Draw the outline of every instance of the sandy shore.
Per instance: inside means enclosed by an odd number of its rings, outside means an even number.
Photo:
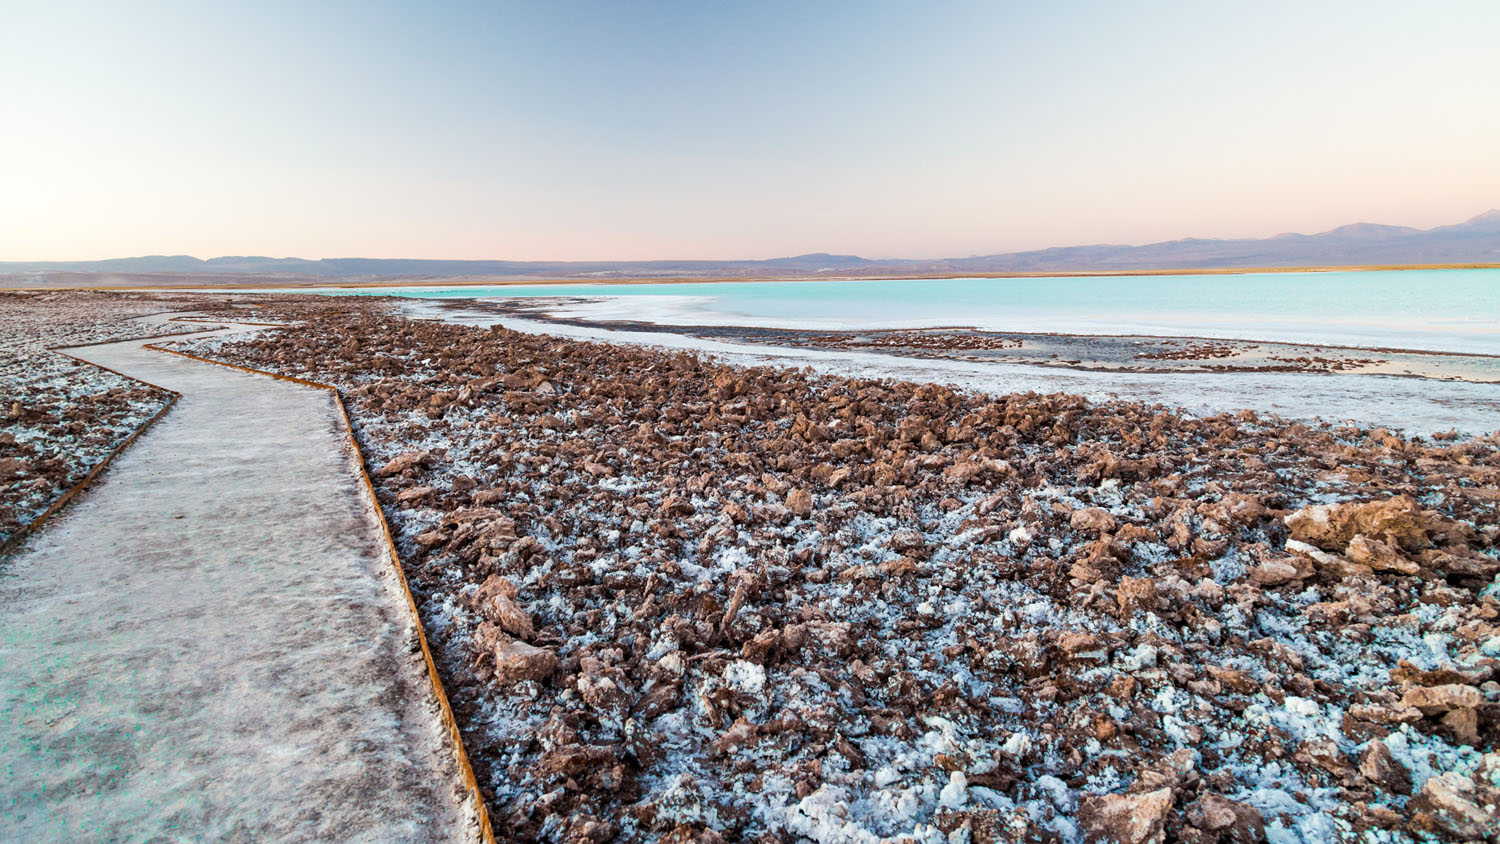
[[[1465,840],[1494,835],[1500,768],[1499,444],[1492,437],[1437,443],[1367,427],[1304,424],[1248,412],[1195,416],[1148,404],[1029,393],[1007,395],[772,367],[730,366],[684,352],[391,317],[377,300],[313,299],[275,306],[298,329],[195,347],[202,354],[340,385],[404,553],[501,836],[514,841],[1000,842],[1187,841]],[[1426,388],[1486,387],[1402,378]],[[1372,383],[1381,377],[1292,375]]]

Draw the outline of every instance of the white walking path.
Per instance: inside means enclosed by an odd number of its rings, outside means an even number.
[[[181,400],[76,500],[11,557],[0,560],[0,842],[440,842],[476,840],[476,827],[416,644],[415,632],[330,393],[153,351],[135,341],[70,350],[77,356],[181,393]]]

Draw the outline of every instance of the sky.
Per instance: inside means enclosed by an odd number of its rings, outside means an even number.
[[[650,2],[413,3],[357,2],[91,2],[0,0],[0,260],[75,260],[154,254],[549,260],[763,258],[821,251],[877,257],[951,257],[1085,243],[1142,243],[1182,237],[1259,237],[1365,221],[1431,228],[1500,207],[1500,2],[1051,2]]]

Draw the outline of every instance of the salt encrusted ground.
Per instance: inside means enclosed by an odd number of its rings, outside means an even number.
[[[1500,714],[1499,439],[1435,443],[1369,429],[1310,426],[1247,413],[1197,418],[1157,406],[1032,394],[993,397],[934,386],[714,365],[690,355],[387,318],[376,304],[332,299],[282,308],[305,325],[243,342],[197,345],[199,353],[339,384],[367,449],[504,840],[523,841],[1181,841],[1475,840],[1499,835],[1500,761],[1495,744]]]
[[[165,300],[144,294],[0,292],[0,418],[5,423],[0,433],[0,544],[47,508],[59,495],[79,482],[114,447],[167,403],[169,394],[52,351],[48,348],[202,329],[198,326],[139,322],[138,317],[191,306],[187,300]]]

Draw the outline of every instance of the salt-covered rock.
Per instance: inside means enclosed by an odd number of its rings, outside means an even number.
[[[1343,552],[1355,535],[1378,539],[1411,550],[1419,550],[1428,544],[1422,510],[1410,496],[1401,495],[1383,501],[1310,506],[1288,515],[1285,520],[1293,538],[1331,552]]]
[[[1402,696],[1402,705],[1419,709],[1424,715],[1431,716],[1459,709],[1471,709],[1480,705],[1485,701],[1482,694],[1476,687],[1460,684],[1447,684],[1438,686],[1410,688]]]
[[[416,450],[403,453],[390,460],[373,474],[377,477],[385,477],[395,475],[424,464],[430,460],[432,452],[425,450]]]
[[[1085,842],[1108,842],[1112,844],[1161,844],[1165,837],[1164,824],[1174,802],[1174,791],[1168,787],[1138,794],[1121,794],[1087,795],[1082,798],[1077,818],[1085,833]]]
[[[481,614],[498,625],[504,631],[522,639],[530,639],[533,635],[532,621],[524,609],[518,604],[518,589],[510,580],[499,575],[490,575],[475,594],[475,603]]]
[[[1358,771],[1366,779],[1392,794],[1405,795],[1410,793],[1412,784],[1409,772],[1401,763],[1394,758],[1388,746],[1382,740],[1373,740],[1359,756]]]
[[[513,683],[525,680],[544,681],[557,670],[559,663],[555,653],[549,649],[539,648],[517,640],[505,639],[495,645],[492,651],[496,680],[503,683]]]
[[[1070,516],[1070,526],[1076,530],[1090,531],[1097,533],[1106,533],[1114,530],[1117,525],[1117,520],[1112,514],[1102,508],[1093,507],[1074,510]]]
[[[939,793],[939,805],[949,808],[962,808],[968,801],[967,778],[962,771],[955,770],[950,773],[949,780]]]
[[[1485,840],[1500,836],[1500,790],[1492,787],[1479,788],[1472,779],[1454,771],[1449,771],[1427,779],[1414,805],[1441,830],[1464,840]]]

